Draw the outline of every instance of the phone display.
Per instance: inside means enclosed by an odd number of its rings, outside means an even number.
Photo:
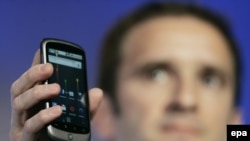
[[[52,63],[54,70],[52,76],[45,82],[49,84],[54,83],[58,83],[61,88],[60,94],[56,97],[49,100],[46,104],[47,108],[58,105],[62,106],[62,115],[48,126],[48,132],[52,137],[64,140],[72,140],[77,141],[79,137],[82,141],[90,132],[89,113],[88,93],[86,74],[85,52],[78,46],[72,43],[60,40],[52,39],[47,39],[42,41],[41,48],[41,56],[44,63]]]

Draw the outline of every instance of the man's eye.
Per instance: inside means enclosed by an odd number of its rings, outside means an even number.
[[[159,80],[159,81],[167,79],[169,76],[167,75],[169,75],[167,71],[163,69],[153,69],[155,70],[151,70],[148,75],[149,78],[155,80]]]
[[[211,87],[218,87],[222,85],[222,82],[218,76],[212,75],[207,75],[203,77],[202,80],[203,84]]]

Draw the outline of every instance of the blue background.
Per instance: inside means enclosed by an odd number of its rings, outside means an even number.
[[[10,116],[11,112],[10,107],[10,95],[9,90],[12,82],[18,78],[21,74],[29,68],[35,52],[39,47],[40,41],[45,37],[52,37],[71,41],[80,45],[85,49],[87,56],[88,78],[90,88],[96,86],[96,76],[98,67],[99,51],[103,38],[108,30],[122,15],[144,3],[148,2],[149,0],[118,1],[110,0],[96,1],[98,0],[88,1],[73,0],[69,1],[55,0],[31,1],[23,0],[25,1],[0,1],[0,75],[0,110],[1,114],[0,129],[0,136],[2,140],[8,140],[8,133],[10,121]],[[249,71],[250,73],[250,59],[249,55],[250,51],[249,47],[250,41],[250,26],[249,6],[250,2],[246,0],[237,1],[217,0],[211,0],[207,1],[203,0],[196,0],[195,2],[217,11],[225,15],[231,20],[232,28],[234,35],[240,46],[241,56],[243,60],[244,69],[242,89],[242,98],[241,105],[243,109],[244,119],[245,123],[250,124],[250,106],[249,102],[250,98],[249,92],[250,76]]]

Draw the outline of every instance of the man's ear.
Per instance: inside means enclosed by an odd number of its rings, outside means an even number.
[[[242,116],[242,112],[240,108],[238,107],[236,107],[232,114],[234,115],[232,115],[231,124],[242,124],[243,122]]]
[[[92,123],[95,133],[101,138],[105,140],[114,140],[115,136],[115,117],[113,111],[112,104],[109,98],[105,93],[104,96],[99,107],[96,112],[94,117],[92,121]]]

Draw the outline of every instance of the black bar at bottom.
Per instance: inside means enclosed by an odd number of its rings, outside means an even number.
[[[250,125],[227,125],[227,141],[250,141]]]

